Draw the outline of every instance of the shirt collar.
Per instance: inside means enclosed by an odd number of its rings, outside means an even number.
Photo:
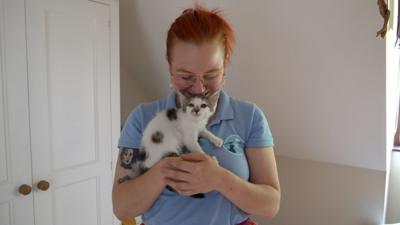
[[[218,102],[218,104],[216,112],[214,119],[210,122],[209,126],[211,126],[219,123],[224,120],[234,119],[234,113],[232,107],[230,103],[230,98],[225,92],[221,90]],[[166,108],[176,108],[176,94],[177,93],[173,92],[167,96],[166,103]]]
[[[166,99],[166,109],[175,108],[176,108],[176,92],[173,92],[169,94]]]
[[[216,113],[214,118],[209,125],[210,126],[217,124],[224,120],[234,119],[234,113],[232,107],[230,103],[230,98],[225,92],[221,90],[218,102],[218,105],[215,113]]]

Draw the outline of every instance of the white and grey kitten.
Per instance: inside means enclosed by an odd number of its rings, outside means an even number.
[[[161,159],[170,156],[177,156],[183,153],[192,152],[200,152],[204,153],[198,142],[199,137],[203,137],[207,139],[216,146],[221,147],[224,141],[207,130],[206,126],[211,116],[214,114],[219,94],[218,92],[208,97],[194,96],[188,97],[178,92],[179,103],[179,107],[165,110],[160,112],[149,122],[144,131],[139,152],[135,154],[134,149],[123,149],[121,156],[121,166],[139,171],[139,175],[143,173]],[[201,198],[202,194],[193,197]]]

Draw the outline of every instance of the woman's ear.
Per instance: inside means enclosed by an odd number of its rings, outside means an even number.
[[[212,93],[208,96],[207,95],[207,99],[211,107],[209,108],[211,108],[213,112],[215,112],[217,104],[220,94],[220,90],[219,90]]]

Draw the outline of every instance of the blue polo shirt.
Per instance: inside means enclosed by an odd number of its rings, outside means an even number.
[[[199,142],[204,151],[209,155],[214,156],[218,159],[219,165],[231,171],[242,179],[249,180],[249,168],[245,152],[246,147],[269,147],[273,146],[273,139],[266,119],[263,113],[255,104],[237,100],[227,95],[225,92],[221,91],[215,117],[207,126],[208,130],[224,140],[223,147],[218,148],[206,139],[201,138]],[[218,192],[214,191],[205,194],[205,198],[201,199],[196,199],[191,197],[183,196],[165,189],[147,212],[142,215],[143,222],[147,225],[235,225],[245,220],[249,215],[240,209]],[[131,112],[126,121],[119,140],[119,147],[139,148],[143,131],[150,120],[159,112],[166,109],[176,107],[175,100],[176,93],[171,93],[165,99],[139,105]]]

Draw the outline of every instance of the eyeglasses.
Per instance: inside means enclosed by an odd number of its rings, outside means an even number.
[[[201,77],[199,76],[194,74],[178,73],[172,74],[174,79],[177,83],[186,87],[189,87],[193,85],[199,80],[203,86],[212,87],[220,85],[223,81],[223,70],[217,70],[210,73],[205,74]]]

